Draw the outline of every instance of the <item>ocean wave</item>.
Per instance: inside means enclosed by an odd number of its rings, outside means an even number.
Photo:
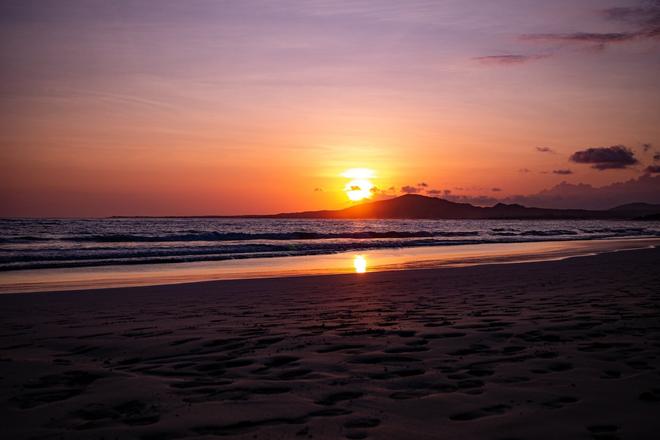
[[[18,255],[9,255],[0,257],[0,271],[53,268],[87,267],[94,266],[152,264],[215,261],[255,258],[282,257],[340,253],[341,252],[374,250],[378,249],[433,246],[445,246],[556,241],[555,237],[527,236],[492,238],[487,239],[467,238],[458,240],[428,239],[338,242],[326,243],[317,241],[282,245],[270,245],[238,244],[233,246],[168,248],[150,248],[132,249],[118,248],[114,251],[101,253],[97,251],[71,250],[46,253],[35,252]],[[579,236],[563,237],[562,240],[592,240],[612,237],[608,235],[594,235],[592,236]]]
[[[234,219],[133,219],[129,220],[79,219],[4,221],[0,219],[0,271],[47,268],[169,263],[286,256],[298,256],[421,246],[449,246],[471,244],[506,243],[565,240],[584,240],[623,237],[660,236],[660,223],[644,223],[608,221],[553,221],[409,220],[310,220]]]
[[[478,236],[480,231],[458,231],[454,232],[440,231],[417,231],[413,232],[399,231],[388,231],[384,232],[370,231],[335,233],[325,233],[301,231],[274,233],[212,232],[213,231],[180,234],[150,235],[121,234],[64,236],[55,238],[35,237],[19,237],[12,239],[18,242],[34,240],[39,241],[55,240],[77,242],[116,243],[143,242],[147,243],[164,242],[197,242],[265,240],[280,241],[307,240],[343,239],[367,239],[444,237],[461,237]]]

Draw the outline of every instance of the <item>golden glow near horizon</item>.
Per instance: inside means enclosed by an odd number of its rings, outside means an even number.
[[[2,18],[2,52],[5,107],[0,134],[0,217],[60,217],[241,215],[340,209],[371,200],[413,192],[484,204],[525,202],[529,207],[603,209],[633,201],[658,203],[659,176],[653,156],[660,142],[658,56],[650,56],[660,45],[635,14],[658,9],[647,5],[633,15],[601,13],[599,3],[627,3],[623,0],[563,2],[561,7],[539,7],[540,1],[373,1],[97,2],[71,0],[64,2],[13,1]],[[629,146],[636,157],[607,169],[571,160],[574,152],[619,145]],[[612,39],[604,32],[612,26],[626,26],[637,38]],[[577,28],[590,38],[571,37]],[[533,32],[538,38],[516,38]]]
[[[358,201],[369,198],[373,195],[372,190],[374,188],[374,184],[369,179],[374,177],[375,173],[371,170],[366,168],[353,168],[343,172],[341,176],[351,179],[345,186],[344,190],[351,201]]]
[[[364,255],[356,255],[354,258],[353,263],[355,270],[356,273],[365,273],[367,270],[367,261]]]

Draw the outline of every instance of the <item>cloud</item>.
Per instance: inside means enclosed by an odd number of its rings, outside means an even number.
[[[496,192],[501,192],[502,190],[502,189],[497,187],[493,187],[492,189],[491,187],[491,191]]]
[[[631,24],[637,27],[636,33],[643,38],[657,38],[660,34],[660,1],[656,0],[646,0],[643,7],[615,7],[606,9],[602,11],[604,16],[611,20],[623,22]]]
[[[599,14],[608,20],[617,22],[626,27],[622,30],[614,32],[594,32],[588,29],[565,32],[530,33],[520,35],[519,38],[524,41],[553,44],[585,46],[597,49],[602,49],[615,44],[626,44],[641,41],[660,41],[660,0],[646,0],[641,7],[617,7],[601,10]],[[486,64],[509,65],[521,64],[552,56],[551,53],[533,55],[521,54],[495,55],[477,57],[473,59]]]
[[[564,181],[555,186],[530,195],[517,195],[501,198],[497,198],[486,195],[451,195],[448,190],[443,191],[445,199],[460,203],[468,203],[479,206],[491,206],[497,203],[515,203],[530,207],[555,208],[567,209],[571,208],[590,209],[607,209],[623,204],[635,202],[660,203],[660,166],[648,166],[645,173],[638,178],[599,187],[583,183],[573,184]],[[439,195],[440,190],[430,190],[435,195]]]
[[[407,185],[401,187],[401,192],[405,194],[415,194],[420,192],[421,191],[419,187],[415,186]]]
[[[646,152],[647,152],[652,148],[652,144],[648,143],[643,143],[642,146],[643,151]]]
[[[492,206],[498,203],[500,201],[495,198],[490,196],[478,195],[470,196],[472,195],[448,195],[444,197],[447,200],[458,203],[468,203],[473,205],[482,206]]]
[[[422,192],[426,187],[427,189],[429,185],[425,182],[421,182],[414,185],[408,185],[402,186],[400,191],[405,194],[416,194]]]
[[[508,197],[502,200],[505,203],[519,203],[527,206],[551,208],[573,208],[596,209],[607,209],[622,204],[634,202],[660,203],[660,175],[652,175],[648,173],[625,182],[619,182],[601,187],[594,187],[588,184],[574,184],[563,182],[553,187],[531,195],[524,196],[520,195]]]
[[[611,33],[574,32],[576,33],[557,33],[535,34],[527,34],[520,36],[524,40],[539,41],[586,44],[591,44],[603,47],[608,44],[624,42],[636,38],[636,34],[628,32]]]
[[[508,55],[497,55],[483,56],[472,58],[476,61],[483,64],[496,65],[516,65],[525,63],[545,58],[550,55],[531,55],[513,54]]]
[[[318,187],[316,188],[314,188],[314,192],[323,192],[323,189]]]
[[[531,172],[531,170],[527,168],[521,168],[517,171],[520,173],[527,173]]]
[[[543,153],[555,153],[555,151],[549,147],[536,147],[536,151]]]
[[[377,201],[380,200],[384,200],[396,197],[396,189],[393,187],[383,190],[379,189],[379,188],[374,186],[370,190],[373,200]]]
[[[656,161],[660,161],[660,152],[656,152],[653,157],[653,160]]]
[[[622,169],[638,163],[638,160],[634,157],[634,153],[628,148],[622,145],[616,145],[608,147],[592,147],[585,150],[579,151],[570,156],[570,160],[576,163],[587,164],[592,164],[592,168],[599,170],[618,169]]]
[[[660,40],[660,1],[656,0],[643,1],[644,6],[638,7],[615,7],[602,10],[601,14],[607,19],[627,25],[630,29],[626,31],[606,33],[582,31],[563,33],[551,33],[527,34],[520,36],[524,40],[584,45],[592,46],[598,49],[603,49],[610,44],[619,44],[645,40]]]
[[[431,189],[426,191],[426,194],[433,197],[443,196],[446,197],[450,195],[451,194],[451,190],[447,189],[443,190],[439,189]]]
[[[573,171],[569,169],[555,169],[557,170],[553,170],[552,173],[560,175],[568,175],[573,174]]]
[[[568,209],[573,208],[598,210],[611,208],[623,204],[635,202],[660,203],[660,165],[650,165],[645,169],[645,173],[638,178],[598,187],[582,183],[575,184],[564,182],[534,194],[526,195],[519,195],[497,198],[486,195],[459,195],[447,194],[442,198],[459,203],[468,203],[479,206],[491,206],[499,202],[508,204],[515,203],[530,207]]]

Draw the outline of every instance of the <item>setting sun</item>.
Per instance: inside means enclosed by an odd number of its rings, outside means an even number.
[[[374,177],[374,171],[366,168],[353,168],[343,172],[341,176],[351,179],[345,186],[344,190],[351,201],[358,201],[369,198],[374,194],[372,192],[374,185],[369,179]]]

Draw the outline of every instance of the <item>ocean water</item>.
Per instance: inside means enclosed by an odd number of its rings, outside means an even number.
[[[452,246],[470,244],[581,240],[620,238],[660,237],[660,222],[572,220],[549,221],[479,220],[308,220],[264,219],[178,218],[114,218],[106,219],[0,219],[0,271],[50,268],[62,268],[188,262],[324,254],[375,249],[429,246]]]

